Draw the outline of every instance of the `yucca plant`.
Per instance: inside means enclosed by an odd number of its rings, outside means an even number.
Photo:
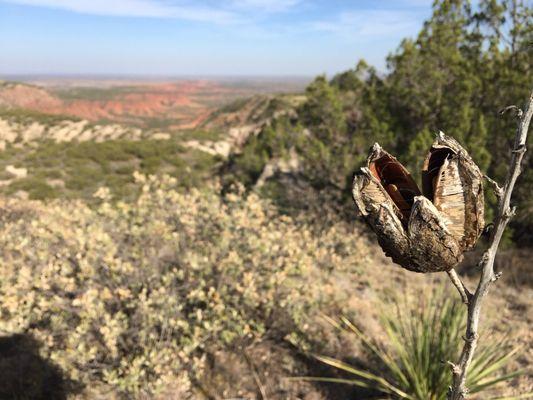
[[[325,317],[335,327],[356,337],[378,362],[374,368],[362,369],[333,358],[319,355],[314,356],[322,362],[352,375],[348,378],[303,378],[309,380],[344,383],[375,390],[390,398],[416,400],[445,400],[452,379],[446,361],[457,359],[462,342],[461,333],[465,323],[465,312],[460,303],[451,299],[440,291],[413,311],[406,312],[410,307],[401,307],[392,302],[382,308],[380,321],[387,338],[387,343],[381,343],[370,338],[344,316],[337,320]],[[473,394],[511,379],[524,372],[502,373],[502,368],[516,356],[519,348],[512,348],[503,341],[493,341],[480,348],[472,364],[468,380],[468,386]],[[529,394],[508,399],[526,398]]]

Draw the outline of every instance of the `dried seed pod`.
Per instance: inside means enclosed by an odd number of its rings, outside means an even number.
[[[423,196],[416,196],[412,209],[408,227],[408,234],[410,242],[410,255],[421,272],[433,272],[446,271],[452,268],[462,260],[463,256],[463,252],[459,244],[449,229],[447,222],[442,216],[434,205],[428,199]]]
[[[454,139],[445,135],[441,131],[432,146],[423,166],[422,179],[424,196],[431,200],[436,207],[449,221],[449,229],[464,250],[469,250],[473,248],[484,227],[484,200],[482,183],[483,177],[482,173],[463,147]]]
[[[409,269],[409,242],[400,219],[400,212],[383,187],[368,168],[362,168],[360,172],[355,178],[353,188],[353,198],[360,213],[365,219],[376,233],[378,238],[378,242],[385,252],[387,256],[391,257],[393,261]]]
[[[418,187],[405,167],[394,157],[385,151],[376,143],[372,148],[369,156],[367,160],[367,167],[375,178],[384,189],[389,196],[393,203],[394,209],[399,215],[405,226],[409,217],[411,208],[415,197],[421,194]]]
[[[353,198],[358,210],[376,233],[380,244],[386,255],[391,257],[394,262],[409,270],[420,272],[436,272],[450,270],[462,260],[464,250],[473,247],[483,227],[483,207],[482,174],[463,148],[453,139],[440,133],[424,163],[423,178],[423,196],[406,168],[377,144],[373,146],[367,160],[367,164],[355,177],[353,185]]]

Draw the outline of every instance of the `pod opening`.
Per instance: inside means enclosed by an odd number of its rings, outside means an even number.
[[[387,154],[384,154],[370,163],[369,168],[373,175],[381,184],[399,210],[403,219],[405,223],[409,218],[411,210],[415,197],[421,194],[418,187],[405,167],[393,157]]]
[[[439,148],[435,149],[431,149],[429,156],[425,161],[422,173],[422,188],[424,196],[434,202],[435,191],[440,171],[446,159],[451,158],[455,153],[449,148]]]

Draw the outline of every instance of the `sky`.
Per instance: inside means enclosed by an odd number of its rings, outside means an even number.
[[[430,16],[432,0],[0,0],[0,75],[27,74],[50,75],[133,75],[156,76],[312,76],[323,73],[330,75],[351,68],[361,58],[384,71],[386,55],[397,48],[402,38],[415,37],[425,19]]]

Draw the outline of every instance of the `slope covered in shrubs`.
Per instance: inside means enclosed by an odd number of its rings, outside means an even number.
[[[315,213],[297,217],[284,216],[267,200],[240,190],[221,198],[218,186],[183,193],[176,190],[176,179],[134,175],[142,190],[135,202],[112,202],[109,190],[100,188],[91,207],[79,200],[55,200],[48,203],[3,199],[0,203],[0,240],[2,271],[0,278],[0,355],[0,375],[6,379],[0,398],[48,398],[48,392],[64,386],[86,398],[172,398],[187,399],[247,397],[259,395],[258,381],[266,386],[269,398],[294,398],[306,395],[321,399],[368,395],[373,392],[284,379],[293,376],[335,376],[334,369],[326,370],[309,356],[313,353],[326,354],[345,361],[374,365],[357,344],[337,336],[322,317],[346,313],[371,337],[382,337],[383,333],[377,326],[379,299],[392,290],[401,298],[419,301],[417,289],[445,281],[446,276],[413,274],[390,264],[355,224],[346,222],[324,208],[319,219]],[[531,335],[517,291],[503,285],[486,323],[507,332],[500,324],[502,317],[513,327],[513,342],[529,343]],[[527,378],[507,389],[506,393],[523,393],[528,383]],[[530,357],[523,353],[512,371],[529,362]],[[520,294],[527,297],[531,289],[523,286]]]
[[[59,366],[71,381],[91,386],[96,383],[110,387],[113,392],[139,396],[157,393],[171,384],[186,392],[201,373],[208,349],[236,349],[268,338],[306,348],[314,328],[311,322],[320,310],[332,307],[348,295],[335,289],[336,280],[354,280],[369,252],[365,241],[354,228],[342,223],[331,224],[318,231],[316,225],[282,216],[267,202],[255,196],[230,195],[224,200],[212,190],[180,194],[172,189],[176,184],[173,178],[158,179],[137,175],[136,179],[142,186],[142,193],[135,202],[112,205],[108,202],[109,192],[103,188],[97,193],[100,204],[93,210],[80,201],[49,203],[2,201],[0,217],[0,247],[2,251],[2,274],[0,278],[0,330],[5,334],[26,334],[43,344],[41,354]]]

